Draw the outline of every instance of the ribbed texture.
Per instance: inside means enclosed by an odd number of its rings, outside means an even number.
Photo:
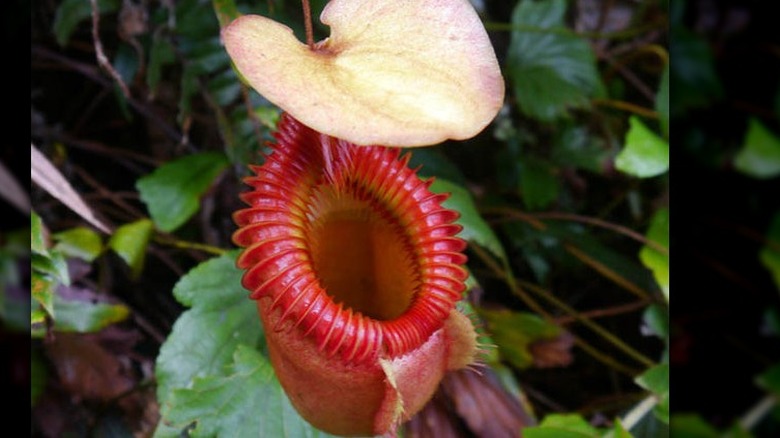
[[[441,327],[465,288],[466,271],[461,267],[467,258],[461,253],[467,244],[456,235],[462,228],[454,223],[459,214],[440,206],[447,196],[429,192],[431,180],[423,181],[407,165],[409,156],[399,157],[399,149],[374,146],[356,146],[316,132],[298,122],[287,114],[282,114],[276,135],[277,143],[263,165],[251,167],[257,176],[249,177],[244,181],[254,189],[240,196],[251,207],[235,212],[234,219],[239,228],[233,236],[234,242],[245,249],[236,263],[244,270],[243,284],[253,299],[271,297],[274,309],[280,309],[283,316],[275,329],[282,329],[281,322],[291,321],[290,326],[310,338],[328,355],[340,354],[344,361],[357,364],[383,357],[397,357],[421,345],[433,332]],[[407,238],[410,265],[416,270],[417,289],[407,310],[399,317],[389,320],[376,320],[334,301],[324,288],[313,264],[311,230],[318,220],[316,200],[323,196],[348,197],[364,203]]]

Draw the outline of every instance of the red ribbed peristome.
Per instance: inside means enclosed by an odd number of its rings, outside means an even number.
[[[462,267],[467,258],[461,253],[467,244],[456,236],[462,227],[453,223],[459,214],[440,206],[447,196],[429,191],[432,180],[423,181],[407,165],[409,156],[400,157],[399,149],[374,146],[357,146],[316,132],[283,113],[276,134],[277,142],[263,166],[251,166],[255,174],[244,181],[254,189],[240,196],[251,207],[235,212],[234,219],[239,228],[233,236],[235,244],[245,248],[237,263],[245,272],[242,283],[254,299],[270,299],[283,316],[275,329],[297,329],[328,355],[340,354],[344,361],[357,364],[376,361],[378,356],[394,358],[418,347],[441,327],[463,292],[466,273]],[[325,288],[313,262],[311,229],[317,221],[318,201],[327,196],[353,199],[367,206],[405,239],[406,251],[415,276],[411,302],[402,315],[386,320],[375,319],[335,301]]]

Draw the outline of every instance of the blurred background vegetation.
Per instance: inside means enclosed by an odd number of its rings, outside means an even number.
[[[429,406],[403,430],[406,436],[625,436],[778,436],[780,380],[780,202],[780,45],[773,17],[756,2],[585,0],[473,1],[491,37],[507,83],[507,102],[495,122],[476,138],[413,151],[412,163],[437,180],[434,189],[454,193],[449,204],[461,212],[472,276],[467,306],[482,323],[485,368],[449,376]],[[235,433],[256,434],[258,421],[269,436],[317,435],[289,410],[272,377],[240,373],[245,360],[264,361],[259,321],[252,319],[230,333],[211,320],[210,308],[239,320],[248,309],[231,263],[232,212],[243,206],[238,199],[248,163],[259,163],[280,111],[239,81],[220,42],[218,29],[238,13],[261,13],[287,24],[303,39],[303,20],[298,1],[142,0],[44,0],[31,3],[31,142],[41,155],[31,161],[31,222],[20,212],[10,218],[0,241],[2,347],[14,369],[26,369],[25,355],[18,354],[30,330],[30,372],[3,373],[23,393],[31,382],[31,431],[34,436],[128,436]],[[227,343],[236,332],[242,343],[205,359],[160,352],[191,351],[193,339],[208,337]],[[254,388],[237,409],[211,413],[221,393],[206,393],[207,385],[230,390],[236,382]],[[232,299],[222,303],[198,302],[184,287],[195,284]],[[18,163],[19,149],[3,150],[3,163]],[[26,4],[15,2],[6,18],[27,13]],[[326,2],[314,1],[315,16]],[[24,172],[9,172],[23,182]]]

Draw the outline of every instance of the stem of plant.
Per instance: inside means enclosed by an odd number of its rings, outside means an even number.
[[[504,279],[510,287],[511,291],[516,295],[534,311],[539,314],[547,321],[554,323],[555,319],[542,306],[526,293],[525,289],[517,284],[509,269],[503,269],[481,248],[476,245],[471,248],[484,263],[500,278]],[[632,377],[636,375],[637,371],[616,361],[609,356],[602,353],[577,336],[574,336],[575,343],[586,352],[598,360],[614,369]],[[586,318],[579,315],[576,311],[558,300],[553,298],[553,304],[560,307],[579,321],[586,320],[592,325],[582,322],[593,330],[593,326],[597,326],[601,331],[597,332],[602,335],[606,330]],[[629,352],[626,353],[641,362],[647,361],[649,366],[653,362],[628,347],[634,353],[640,357],[635,357]],[[615,337],[607,333],[607,341],[614,343]],[[618,343],[626,347],[619,339]],[[616,345],[619,349],[623,350],[620,345]]]
[[[314,50],[313,25],[312,26],[311,9],[309,0],[302,0],[303,13],[304,17],[304,22],[306,37],[306,42],[310,50]]]

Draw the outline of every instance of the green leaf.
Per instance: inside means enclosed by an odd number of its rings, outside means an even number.
[[[655,335],[663,339],[668,339],[669,335],[669,315],[667,309],[657,304],[650,304],[643,314],[643,324],[646,326],[650,333]]]
[[[33,299],[45,310],[47,314],[54,318],[54,291],[56,284],[49,278],[37,272],[33,272],[31,276],[31,294]]]
[[[547,322],[535,314],[523,312],[495,311],[480,308],[479,313],[485,320],[489,332],[499,349],[501,356],[518,369],[524,369],[530,367],[533,363],[533,357],[528,348],[530,344],[537,340],[556,338],[561,332],[560,327]]]
[[[32,252],[37,254],[48,255],[48,252],[45,234],[45,228],[40,217],[33,211],[30,216],[30,243]]]
[[[156,226],[163,231],[170,232],[175,230],[187,221],[198,209],[200,196],[211,186],[215,179],[229,163],[223,154],[214,152],[205,152],[187,156],[165,164],[150,174],[139,179],[136,186],[140,193],[141,198],[147,206]]]
[[[669,97],[669,74],[670,69],[669,64],[667,64],[662,74],[658,91],[656,95],[655,108],[659,115],[659,119],[661,127],[661,130],[665,138],[669,138],[669,119],[670,115],[669,104],[670,106]]]
[[[548,207],[554,201],[558,199],[559,187],[558,179],[553,172],[554,170],[550,164],[540,159],[533,158],[529,156],[522,159],[520,178],[520,189],[522,193],[525,206],[530,210],[540,210]]]
[[[767,241],[759,253],[759,258],[761,262],[769,271],[777,288],[780,290],[780,212],[776,212],[770,223],[766,236]]]
[[[772,366],[756,377],[756,382],[758,386],[780,397],[780,363],[779,363]]]
[[[180,430],[194,423],[195,427],[189,431],[192,437],[210,436],[259,437],[321,437],[330,436],[315,429],[302,419],[292,406],[280,385],[268,360],[251,347],[240,345],[235,349],[234,360],[225,375],[196,378],[191,388],[175,390],[166,406],[162,410],[163,421]]]
[[[457,223],[464,227],[459,236],[464,239],[482,246],[490,251],[505,263],[508,263],[507,256],[501,243],[490,226],[485,221],[478,212],[476,205],[470,193],[466,189],[461,186],[441,178],[437,178],[431,186],[430,191],[438,193],[450,193],[451,196],[443,203],[444,207],[454,210],[460,213],[460,217]]]
[[[54,248],[66,255],[79,258],[88,262],[92,262],[102,251],[103,247],[101,238],[97,233],[90,229],[85,227],[76,227],[53,235],[52,238],[58,242]]]
[[[658,404],[655,409],[656,416],[665,423],[669,423],[669,365],[664,363],[653,366],[640,375],[635,378],[635,382],[640,386],[654,393],[658,399]]]
[[[633,438],[633,435],[626,430],[619,419],[616,419],[613,426],[613,429],[608,433],[604,435],[605,437],[616,438]]]
[[[719,438],[720,435],[716,428],[702,419],[699,414],[691,413],[675,414],[670,423],[670,436],[677,438]]]
[[[626,135],[624,148],[615,158],[615,168],[627,174],[641,178],[646,178],[659,175],[667,171],[669,166],[669,144],[653,132],[635,116],[630,116],[629,121],[630,127]]]
[[[132,278],[138,278],[143,268],[146,252],[146,248],[150,239],[153,229],[152,222],[147,219],[142,219],[135,222],[123,225],[115,230],[107,245],[118,254],[128,265],[131,269],[131,274]]]
[[[668,252],[669,244],[669,212],[668,208],[662,208],[655,213],[652,219],[646,236],[648,240],[655,243],[663,248],[667,249],[667,253],[662,253],[657,249],[647,245],[643,246],[639,253],[639,257],[643,264],[652,271],[655,278],[668,302],[669,298],[669,256]]]
[[[53,327],[56,332],[94,333],[112,324],[123,321],[131,314],[127,306],[120,304],[114,304],[87,299],[69,298],[64,297],[57,292],[54,296],[54,307],[56,314]]]
[[[91,4],[90,0],[63,0],[56,12],[54,20],[53,29],[57,43],[61,46],[65,46],[79,23],[87,18],[91,17]],[[97,5],[101,14],[115,12],[118,8],[119,0],[98,0]]]
[[[538,426],[528,427],[523,429],[523,438],[594,438],[600,436],[599,430],[591,425],[583,418],[577,414],[548,414]]]
[[[745,174],[754,178],[765,179],[773,178],[780,175],[780,138],[767,128],[755,118],[749,118],[748,127],[742,147],[734,159],[734,165],[737,170]]]
[[[183,313],[175,323],[171,333],[161,348],[156,362],[157,394],[160,405],[165,409],[174,390],[190,387],[195,378],[221,374],[230,362],[238,345],[255,345],[262,339],[262,330],[255,303],[248,298],[248,293],[241,285],[242,272],[235,267],[235,259],[238,252],[234,251],[200,264],[180,279],[172,291],[179,302],[191,308]]]
[[[569,125],[561,129],[554,140],[551,159],[555,163],[562,166],[569,166],[586,170],[594,173],[601,174],[604,172],[607,163],[613,159],[609,149],[605,147],[604,142],[590,132],[585,126],[577,125]]]
[[[70,284],[70,279],[66,260],[62,253],[58,251],[51,251],[48,256],[37,254],[32,254],[31,263],[33,270],[49,276],[52,279],[62,284],[66,285]]]
[[[603,88],[596,67],[596,61],[592,49],[585,39],[580,38],[564,27],[564,18],[568,3],[564,0],[549,0],[537,1],[523,0],[514,8],[512,19],[513,31],[507,59],[507,73],[513,84],[515,97],[523,113],[543,121],[550,121],[565,115],[569,108],[589,106],[589,98]]]

